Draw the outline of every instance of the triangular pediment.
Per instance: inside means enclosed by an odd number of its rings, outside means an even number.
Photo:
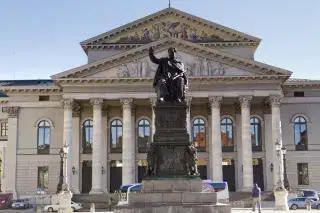
[[[173,37],[197,43],[220,42],[228,42],[232,41],[243,42],[241,41],[250,42],[255,42],[259,43],[260,39],[218,24],[192,15],[173,8],[167,8],[160,11],[110,31],[99,35],[81,42],[82,46],[98,44],[119,43],[141,43],[143,44],[148,43],[168,37]]]
[[[265,75],[291,75],[290,71],[285,70],[247,59],[196,44],[186,41],[169,37],[164,39],[147,44],[114,56],[87,64],[52,76],[53,79],[62,78],[87,78],[85,77],[100,78],[127,77],[152,77],[157,67],[149,61],[148,54],[148,50],[151,46],[155,47],[156,55],[157,57],[166,56],[168,47],[176,47],[178,50],[178,54],[189,70],[189,76],[215,76],[219,75],[236,76]]]

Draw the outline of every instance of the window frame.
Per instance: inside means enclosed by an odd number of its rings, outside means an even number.
[[[39,168],[38,166],[37,182],[37,188],[40,188],[46,190],[49,188],[49,167],[47,166],[40,166]],[[45,180],[45,173],[47,173],[47,180]],[[43,174],[43,177],[41,177],[42,171],[45,170]],[[42,187],[41,182],[43,182],[43,186]],[[43,179],[43,181],[39,180],[42,179]],[[48,186],[45,186],[46,185]]]
[[[203,126],[204,132],[205,142],[205,146],[196,146],[198,152],[206,152],[207,142],[208,144],[207,129],[207,120],[203,117],[197,116],[193,118],[191,126],[192,130],[191,132],[192,136],[192,141],[194,144],[196,136],[195,138],[194,135],[195,131],[195,127],[199,128],[198,129],[198,132],[200,132],[201,128],[201,126]],[[204,122],[202,123],[194,123],[198,120],[200,120]]]
[[[113,153],[122,153],[122,147],[123,143],[122,141],[121,147],[112,147],[112,129],[115,128],[116,128],[116,135],[118,135],[118,128],[122,127],[121,128],[121,136],[123,141],[123,123],[122,119],[118,118],[115,118],[110,121],[109,138],[109,144],[110,152]],[[120,121],[121,123],[121,125],[117,124],[114,124],[112,123],[116,121]],[[117,136],[117,143],[119,139]]]
[[[222,152],[234,152],[234,145],[235,147],[234,142],[235,141],[234,138],[235,134],[234,133],[234,121],[231,117],[227,116],[223,116],[220,121],[220,132],[221,142]],[[224,146],[223,144],[222,137],[221,132],[222,134],[222,128],[224,125],[227,131],[229,125],[229,128],[231,125],[232,137],[232,146]],[[226,120],[226,123],[223,123],[224,120]],[[227,122],[230,121],[229,123]],[[229,136],[228,139],[229,141]]]
[[[8,135],[8,121],[1,121],[0,124],[0,136],[3,137],[7,137]],[[2,134],[4,130],[5,134]]]
[[[263,139],[262,128],[262,119],[257,116],[252,116],[250,119],[250,131],[251,141],[252,151],[255,152],[261,152],[262,150]],[[254,125],[254,129],[255,133],[258,133],[258,146],[252,144],[252,137],[251,130]],[[252,119],[255,119],[259,122],[252,122]]]
[[[308,149],[308,120],[305,116],[301,115],[297,115],[292,119],[293,127],[293,140],[296,152],[297,151],[307,151]],[[300,140],[301,142],[301,128],[302,130],[301,126],[304,125],[305,125],[306,136],[305,137],[306,143],[304,144],[296,144],[296,125],[299,125]],[[303,122],[300,121],[303,120]]]
[[[297,163],[297,171],[298,185],[310,185],[309,172],[309,167],[308,163]],[[303,174],[303,170],[304,168],[302,167],[306,166],[306,168],[307,174]],[[305,175],[307,175],[307,177],[302,177]],[[303,181],[305,180],[307,179],[307,181]],[[301,172],[300,170],[301,167]]]
[[[93,146],[92,148],[93,140],[93,120],[90,118],[86,119],[85,119],[82,124],[83,124],[82,127],[82,153],[85,154],[92,154],[92,150]],[[87,138],[86,135],[87,132],[86,131],[87,128],[92,128],[92,135],[91,148],[87,148],[86,145],[87,142],[86,139]],[[86,123],[86,122],[89,122],[88,126]],[[92,123],[90,126],[90,121]],[[89,131],[90,133],[90,130]]]
[[[42,119],[44,120],[40,120],[37,124],[37,154],[48,154],[50,153],[51,137],[51,126],[52,128],[51,122],[48,121],[48,120]],[[40,130],[42,129],[44,130],[43,135],[43,139],[45,140],[46,132],[47,129],[49,132],[49,138],[48,147],[43,148],[45,149],[41,149],[39,148]],[[41,125],[44,121],[44,126],[41,126]],[[43,140],[43,145],[45,145],[45,141],[44,142]]]
[[[141,117],[143,118],[139,118],[136,123],[136,137],[137,143],[138,153],[146,153],[147,151],[147,144],[151,142],[152,135],[151,120],[145,117]],[[144,136],[145,138],[146,128],[149,128],[149,137],[147,141],[147,142],[144,147],[140,147],[139,139],[140,133],[140,128],[144,128],[143,129]],[[142,123],[140,126],[140,122],[141,122],[144,121],[143,125]],[[148,122],[148,124],[144,123],[146,122]]]

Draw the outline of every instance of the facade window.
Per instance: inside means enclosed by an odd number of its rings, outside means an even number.
[[[0,127],[0,132],[1,130],[0,135],[3,136],[8,136],[8,122],[1,122]]]
[[[301,116],[299,116],[294,119],[294,143],[297,151],[298,150],[308,150],[308,145],[307,128],[307,122],[305,118]]]
[[[298,185],[309,185],[309,180],[308,167],[308,163],[299,163],[297,164],[298,178]]]
[[[137,127],[138,133],[138,151],[141,152],[146,152],[147,144],[149,141],[150,143],[151,136],[150,138],[151,133],[150,122],[148,120],[144,119],[143,119],[138,122],[138,129]]]
[[[2,109],[1,109],[3,113],[7,112],[7,107],[2,107]]]
[[[304,95],[304,92],[294,92],[294,97],[304,97],[305,93]]]
[[[38,154],[49,154],[50,144],[51,129],[49,121],[43,120],[38,123],[38,134],[37,138],[38,148]]]
[[[251,135],[252,151],[262,151],[262,138],[261,121],[257,117],[253,117],[250,119],[251,131]]]
[[[222,147],[222,151],[227,152],[232,152],[233,150],[233,144],[234,146],[233,139],[233,121],[229,118],[223,118],[221,121],[221,137]]]
[[[49,101],[49,99],[50,101],[49,96],[39,96],[39,101]]]
[[[49,181],[49,171],[48,167],[38,167],[38,179],[37,188],[44,189],[48,189]]]
[[[192,126],[193,134],[193,141],[196,148],[197,146],[198,151],[206,151],[206,128],[204,119],[198,118],[193,121],[193,128]]]
[[[92,153],[92,149],[93,135],[93,121],[91,120],[85,120],[83,124],[83,153],[88,154],[88,153]]]
[[[123,130],[122,121],[118,119],[111,121],[110,132],[110,142],[111,152],[122,152],[122,140]]]

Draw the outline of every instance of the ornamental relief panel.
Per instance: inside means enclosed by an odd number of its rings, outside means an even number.
[[[178,58],[183,62],[185,67],[188,71],[187,72],[187,77],[201,77],[224,76],[233,76],[250,75],[254,75],[251,72],[234,67],[206,58],[199,57],[188,53],[182,52],[178,50]],[[158,66],[150,61],[148,56],[142,57],[144,58],[135,59],[132,61],[113,68],[109,70],[103,71],[88,77],[106,77],[131,78],[150,77],[154,76]],[[167,51],[163,51],[155,54],[157,58],[166,57],[168,55]]]

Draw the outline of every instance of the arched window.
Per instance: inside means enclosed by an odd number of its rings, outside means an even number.
[[[206,129],[205,122],[204,120],[200,118],[196,118],[193,122],[193,128],[192,126],[193,134],[193,140],[195,147],[199,148],[198,149],[198,151],[205,151],[206,143]]]
[[[38,154],[49,154],[50,147],[50,143],[51,129],[50,124],[47,120],[43,120],[38,123],[37,138],[37,144]]]
[[[0,136],[8,136],[8,122],[1,122],[1,127]]]
[[[223,118],[221,121],[221,135],[222,151],[229,152],[231,151],[232,153],[234,144],[233,141],[233,121],[229,118]]]
[[[294,119],[294,143],[296,147],[296,150],[308,150],[308,145],[307,128],[307,122],[305,118],[301,116],[299,116]]]
[[[151,137],[150,138],[151,132],[150,123],[149,121],[145,119],[141,119],[138,123],[138,129],[137,127],[138,135],[138,151],[141,152],[146,152],[147,144],[150,141]]]
[[[110,127],[110,142],[111,152],[121,152],[122,150],[122,140],[123,130],[122,121],[118,119],[116,119],[112,121]]]
[[[251,130],[251,135],[252,151],[262,151],[262,138],[261,123],[260,119],[256,117],[252,117],[250,120]]]
[[[82,128],[83,134],[82,140],[83,142],[83,153],[92,153],[93,134],[93,121],[91,120],[85,120],[83,123],[83,130]]]

